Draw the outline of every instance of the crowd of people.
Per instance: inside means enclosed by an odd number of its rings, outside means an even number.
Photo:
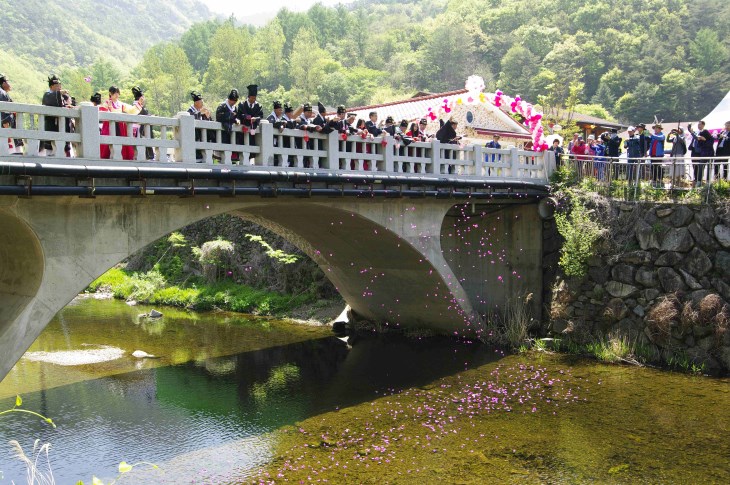
[[[621,140],[615,128],[597,137],[590,135],[586,141],[580,133],[574,134],[566,149],[560,146],[560,140],[555,139],[550,149],[556,153],[556,158],[560,164],[564,157],[577,162],[582,162],[581,167],[591,166],[591,175],[601,181],[608,180],[607,164],[609,160],[615,162],[626,158],[626,179],[631,184],[637,183],[640,173],[637,164],[646,159],[650,162],[649,178],[654,187],[663,187],[664,172],[665,167],[679,164],[684,167],[686,157],[690,158],[691,170],[686,175],[694,188],[710,180],[712,173],[715,179],[730,178],[730,167],[727,160],[730,155],[730,121],[726,122],[723,129],[715,137],[705,126],[705,121],[700,121],[695,129],[690,123],[686,130],[679,126],[670,130],[667,137],[661,122],[653,123],[651,134],[644,123],[628,127],[626,140]],[[676,181],[685,176],[673,172],[669,175]],[[665,146],[666,142],[672,144],[668,152]],[[618,174],[616,167],[612,178]]]
[[[263,108],[257,100],[259,86],[252,84],[247,87],[247,97],[241,101],[238,89],[232,89],[225,100],[212,110],[206,106],[202,94],[196,91],[190,92],[192,103],[187,112],[197,120],[221,122],[221,142],[225,144],[244,144],[248,135],[248,144],[256,144],[255,135],[260,123],[264,120],[280,130],[295,129],[326,134],[336,132],[346,136],[359,135],[365,140],[385,135],[393,137],[398,145],[404,147],[414,142],[436,139],[443,143],[458,143],[462,137],[456,133],[458,122],[452,119],[442,121],[439,130],[434,133],[426,133],[428,119],[395,121],[391,115],[380,121],[376,112],[370,112],[368,120],[358,119],[354,113],[348,113],[344,106],[338,106],[334,116],[326,116],[327,109],[320,101],[315,108],[309,102],[296,107],[274,100],[271,113],[265,117]],[[137,85],[131,89],[135,101],[131,104],[120,101],[120,88],[111,85],[105,100],[98,91],[92,95],[89,101],[101,111],[139,115],[148,115],[144,93]],[[63,108],[76,108],[76,100],[62,86],[61,80],[54,74],[48,77],[49,88],[42,98],[42,105]],[[70,133],[75,130],[74,119],[46,116],[44,131],[59,132],[59,123],[65,123],[65,132]],[[150,136],[135,123],[129,134],[125,123],[115,123],[114,135],[122,137],[132,136],[139,137]],[[9,94],[12,87],[7,76],[0,74],[0,101],[13,102]],[[53,142],[45,141],[40,144],[40,155],[56,156],[56,148]],[[16,128],[15,113],[1,112],[3,127]],[[135,159],[134,146],[123,146],[121,155],[124,160]],[[22,153],[23,140],[10,140],[10,148],[17,153]],[[109,145],[100,145],[100,158],[111,158],[111,149]],[[111,128],[108,121],[100,123],[100,135],[110,135]],[[305,140],[306,148],[313,149],[321,140]],[[210,130],[205,141],[216,143],[216,133]],[[67,142],[64,147],[65,156],[72,156],[73,147]],[[371,147],[357,144],[353,151],[369,151]],[[196,129],[196,141],[203,141],[203,130]],[[148,161],[156,155],[149,147],[146,153]],[[302,139],[295,138],[296,148],[304,148]],[[236,163],[242,154],[234,153],[231,160]],[[198,150],[195,155],[200,161],[203,157],[203,150]],[[289,145],[293,142],[285,137],[283,143]],[[236,125],[242,126],[242,130],[233,130]],[[220,158],[220,153],[215,152],[214,158]]]

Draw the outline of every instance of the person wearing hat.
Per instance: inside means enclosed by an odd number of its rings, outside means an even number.
[[[239,104],[237,110],[238,117],[242,125],[250,130],[250,145],[256,145],[254,136],[260,122],[260,120],[264,118],[264,114],[262,106],[257,101],[258,86],[255,84],[247,85],[248,94],[247,99]]]
[[[643,154],[640,140],[638,135],[636,135],[636,128],[633,126],[628,126],[628,138],[624,142],[624,149],[626,149],[628,158],[627,173],[627,179],[629,184],[633,184],[635,181],[635,176],[638,175],[635,165],[639,159],[643,157],[645,152]]]
[[[221,133],[221,142],[225,144],[232,144],[232,139],[231,134],[233,130],[233,126],[240,124],[240,121],[237,114],[236,105],[239,99],[239,94],[237,89],[232,89],[229,94],[226,100],[217,107],[215,115],[215,121],[221,123],[222,132]],[[238,161],[239,157],[238,153],[234,153],[232,156],[232,161]],[[220,159],[221,158],[214,153],[214,158]]]
[[[286,127],[286,123],[283,119],[284,109],[282,103],[278,100],[273,101],[273,110],[271,114],[267,117],[267,122],[272,125],[276,130],[277,128],[281,134]],[[274,165],[279,167],[280,163],[280,155],[276,154],[274,156]],[[274,135],[273,142],[273,146],[276,147],[278,146],[278,137]]]
[[[297,127],[297,122],[298,110],[295,111],[293,107],[289,103],[284,103],[283,113],[280,120],[283,125],[283,129],[293,129]],[[291,136],[283,136],[283,148],[291,148]],[[288,155],[287,165],[290,167],[294,166],[295,162],[295,155]]]
[[[687,149],[686,141],[684,137],[685,133],[683,129],[678,125],[676,129],[672,129],[667,137],[667,141],[672,144],[670,155],[673,160],[672,171],[675,171],[672,175],[674,185],[679,182],[683,176],[685,164],[684,160]]]
[[[70,107],[69,103],[70,99],[67,91],[63,90],[61,82],[57,76],[52,74],[48,78],[49,90],[43,95],[42,102],[43,106],[58,107]],[[51,116],[46,116],[44,124],[45,131],[59,132],[59,117]],[[54,143],[48,140],[41,142],[41,148],[45,149],[48,156],[55,155]],[[65,153],[70,157],[70,145],[68,141],[65,145]],[[70,132],[70,118],[66,118],[66,132]]]
[[[6,75],[0,73],[0,102],[13,102],[9,92],[13,89]],[[0,112],[0,123],[3,128],[16,128],[16,117],[15,113],[5,112]],[[17,152],[24,144],[23,140],[18,139],[14,139],[14,148]]]
[[[144,116],[149,116],[150,114],[146,107],[146,100],[143,92],[139,86],[134,86],[131,90],[135,100],[133,104],[133,111],[136,111],[136,114]],[[146,136],[140,125],[136,123],[132,125],[133,136],[137,138],[147,137]],[[155,159],[154,149],[151,147],[146,147],[146,159],[151,161]]]
[[[396,132],[396,128],[394,120],[395,119],[391,116],[387,116],[385,120],[385,126],[382,131],[390,135],[391,136],[395,136]]]
[[[663,186],[663,168],[662,164],[664,155],[665,134],[662,132],[663,128],[660,123],[655,123],[651,128],[655,131],[650,137],[650,143],[648,153],[650,158],[651,168],[652,186],[658,188]]]
[[[197,91],[192,91],[190,94],[193,104],[188,108],[187,113],[192,116],[195,120],[206,121],[211,121],[211,114],[208,108],[204,104],[204,100],[202,94]],[[203,139],[202,134],[202,129],[196,127],[195,132],[195,141],[200,143]],[[196,161],[201,162],[205,160],[205,152],[202,150],[196,150]],[[207,141],[210,143],[215,143],[215,133],[213,130],[209,130],[207,134]]]
[[[640,147],[642,151],[642,157],[646,156],[648,152],[650,144],[650,134],[646,130],[646,125],[643,123],[639,123],[636,127],[637,135],[640,141]]]
[[[90,97],[90,101],[93,105],[93,106],[97,107],[101,104],[102,100],[102,96],[100,92],[96,92]]]
[[[322,127],[313,123],[313,120],[315,116],[312,105],[309,103],[304,103],[301,108],[302,112],[300,116],[297,120],[297,128],[309,132],[316,132],[321,131]],[[304,168],[311,168],[312,158],[308,156],[303,158]],[[314,150],[314,140],[310,139],[306,143],[306,150]],[[297,149],[302,149],[302,138],[297,137],[295,140],[295,145]]]

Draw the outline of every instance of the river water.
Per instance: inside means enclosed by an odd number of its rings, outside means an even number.
[[[36,438],[52,447],[37,461],[42,472],[50,465],[57,484],[90,482],[93,475],[108,481],[116,477],[119,462],[152,462],[158,469],[141,463],[125,476],[120,483],[250,483],[254,482],[403,483],[730,483],[730,381],[641,368],[610,366],[564,356],[541,354],[510,356],[484,346],[454,341],[363,338],[349,344],[333,336],[328,329],[227,313],[195,314],[164,308],[164,318],[152,321],[138,316],[150,308],[130,307],[121,302],[79,299],[60,312],[23,358],[0,384],[0,410],[13,408],[16,393],[23,397],[23,407],[54,419],[56,429],[34,416],[19,413],[0,416],[0,483],[25,483],[25,466],[14,455],[8,440],[17,440],[30,455]],[[130,354],[139,349],[158,358],[136,359]]]

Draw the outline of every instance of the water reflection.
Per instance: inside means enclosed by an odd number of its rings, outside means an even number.
[[[150,461],[163,465],[164,471],[139,472],[140,483],[194,483],[221,480],[236,469],[239,474],[270,459],[271,445],[269,432],[318,414],[365,401],[388,388],[425,384],[436,378],[492,358],[473,347],[432,342],[428,345],[407,341],[363,340],[350,349],[340,338],[319,337],[220,357],[206,357],[204,349],[197,351],[201,357],[176,365],[162,365],[131,372],[116,372],[104,376],[109,369],[103,363],[102,377],[56,387],[44,376],[62,374],[57,365],[33,363],[40,374],[33,381],[45,387],[38,392],[24,393],[24,407],[52,417],[59,427],[53,430],[39,420],[27,416],[0,420],[0,444],[16,438],[27,448],[35,438],[50,442],[54,473],[59,484],[90,479],[91,475],[113,478],[118,462]],[[59,319],[61,332],[53,328],[55,339],[42,340],[42,348],[57,349],[78,346],[77,327],[85,333],[84,340],[97,341],[103,337],[90,333],[83,317],[76,321],[69,310]],[[208,327],[217,323],[194,325],[180,316],[166,319],[163,334],[181,333],[189,340],[205,338],[210,345],[226,346],[229,342],[213,342]],[[267,339],[275,342],[284,325],[272,331],[272,321],[262,326],[249,325],[234,332],[237,339],[248,339],[244,346]],[[20,463],[10,458],[9,448],[0,449],[0,466],[7,479],[21,480],[25,473]],[[125,316],[125,323],[115,324],[126,339],[137,341],[149,331]],[[178,339],[172,349],[148,341],[148,348],[165,356],[165,360],[174,360],[173,353],[186,351]],[[94,366],[82,366],[74,372],[94,373]],[[0,401],[0,410],[12,406],[12,398]],[[232,338],[219,325],[217,338]],[[301,329],[290,325],[293,339]],[[117,371],[132,361],[114,364]]]

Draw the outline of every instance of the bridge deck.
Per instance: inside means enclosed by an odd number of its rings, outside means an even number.
[[[491,192],[534,191],[542,194],[555,163],[552,152],[539,153],[512,148],[496,150],[474,145],[441,144],[437,141],[412,143],[406,146],[388,135],[367,139],[354,135],[344,137],[337,133],[323,134],[288,129],[280,130],[263,121],[256,133],[247,132],[240,126],[233,127],[232,144],[222,143],[224,133],[220,123],[196,120],[186,113],[169,118],[108,113],[89,105],[71,109],[3,102],[2,111],[16,111],[17,129],[0,128],[0,137],[9,141],[0,145],[0,194],[15,195],[47,194],[82,195],[140,195],[140,186],[149,193],[149,181],[166,180],[156,186],[174,189],[167,193],[233,195],[255,190],[271,195],[295,194],[300,195],[332,194],[337,189],[344,195],[422,195],[466,197],[475,193],[485,197]],[[57,154],[63,154],[63,144],[71,143],[74,158],[44,157],[41,141],[51,141]],[[99,126],[108,122],[112,134],[117,123],[127,124],[127,133],[138,133],[142,136],[128,137],[101,135]],[[59,118],[60,132],[44,131],[45,119],[50,116]],[[16,139],[24,140],[22,153],[13,153],[12,142]],[[123,160],[123,147],[133,147],[134,160]],[[101,159],[101,145],[110,147],[111,159]],[[65,133],[66,119],[73,120],[74,133]],[[117,179],[112,185],[99,181]],[[122,185],[135,188],[124,192]],[[146,160],[151,151],[155,159]]]

